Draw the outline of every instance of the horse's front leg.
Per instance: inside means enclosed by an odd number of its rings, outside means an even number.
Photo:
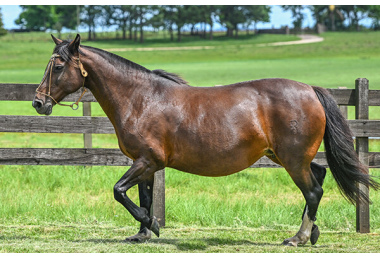
[[[139,193],[140,207],[144,208],[148,211],[148,215],[151,216],[151,209],[153,197],[153,195],[154,175],[152,175],[152,177],[148,180],[138,184],[139,189]],[[133,242],[143,242],[150,239],[151,237],[151,233],[152,233],[149,226],[147,226],[143,223],[141,223],[139,232],[136,235],[129,237],[126,238],[126,241]]]
[[[144,241],[150,238],[150,230],[154,232],[159,237],[159,224],[155,217],[150,217],[150,208],[152,201],[152,194],[154,173],[159,169],[155,163],[142,159],[135,161],[131,167],[115,185],[114,188],[114,198],[123,205],[137,221],[141,222],[140,230],[138,234],[132,237],[127,238],[128,241]],[[141,208],[132,202],[126,194],[127,191],[136,184],[139,184],[139,191]]]

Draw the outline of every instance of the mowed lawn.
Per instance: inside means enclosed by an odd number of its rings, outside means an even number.
[[[136,233],[139,225],[122,206],[113,199],[112,187],[128,167],[13,166],[0,166],[0,252],[379,252],[380,236],[380,193],[371,191],[371,234],[356,234],[355,229],[355,208],[343,199],[330,173],[327,176],[324,186],[325,191],[317,216],[317,223],[321,230],[321,237],[316,246],[289,248],[279,246],[284,239],[294,235],[300,226],[304,200],[301,194],[284,169],[248,169],[230,176],[218,178],[209,178],[196,176],[170,169],[166,170],[166,228],[162,229],[161,236],[141,245],[121,243],[125,237]],[[170,43],[163,39],[149,40],[143,45],[117,40],[90,42],[83,41],[83,44],[105,49],[118,49],[115,53],[151,69],[162,69],[179,74],[194,86],[213,86],[248,80],[272,77],[281,77],[329,88],[341,86],[353,88],[356,77],[367,77],[370,81],[370,89],[380,89],[379,33],[375,32],[359,33],[324,33],[325,42],[295,46],[258,47],[262,43],[294,40],[295,36],[243,36],[237,41],[221,37],[213,41],[187,39],[182,43]],[[48,34],[28,34],[0,39],[0,83],[39,83],[54,46]],[[0,133],[1,147],[83,147],[83,136],[74,134],[26,134]],[[18,115],[37,115],[29,102],[5,102],[0,102],[1,114]],[[117,139],[111,135],[94,135],[94,147],[117,148]],[[173,47],[194,46],[205,47],[195,50],[160,50],[142,51],[135,48],[158,48],[165,46]],[[81,116],[82,111],[72,111],[64,107],[55,107],[53,115]],[[380,119],[380,110],[371,107],[370,118]],[[371,151],[379,151],[380,141],[370,140]],[[128,194],[138,204],[138,190],[134,187]],[[105,115],[97,105],[93,104],[93,114],[99,116]],[[371,169],[371,174],[380,177],[380,170]]]

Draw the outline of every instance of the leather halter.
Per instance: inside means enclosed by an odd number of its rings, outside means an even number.
[[[44,95],[51,98],[55,103],[61,106],[68,106],[72,108],[73,110],[77,110],[79,106],[78,104],[84,95],[87,90],[84,86],[85,80],[85,79],[88,75],[87,71],[84,68],[82,63],[81,62],[79,56],[77,59],[79,68],[83,77],[83,83],[82,85],[83,91],[81,95],[77,101],[69,105],[58,103],[51,95],[51,84],[52,70],[55,62],[55,58],[61,57],[61,56],[57,54],[53,54],[50,59],[49,63],[48,64],[47,71],[49,71],[49,79],[48,92],[47,94],[39,91],[39,89],[41,86],[45,81],[47,77],[47,73],[46,72],[42,81],[38,87],[37,86],[36,93],[38,93]]]

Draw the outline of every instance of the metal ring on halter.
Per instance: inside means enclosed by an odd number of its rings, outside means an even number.
[[[79,104],[78,103],[74,103],[69,106],[74,110],[77,110],[79,108]],[[77,107],[74,107],[75,106]]]

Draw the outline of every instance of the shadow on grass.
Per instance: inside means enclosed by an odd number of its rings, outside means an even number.
[[[207,250],[211,246],[217,246],[221,247],[226,246],[257,246],[264,247],[268,246],[272,247],[281,246],[280,244],[270,243],[260,243],[254,242],[247,240],[235,240],[219,238],[206,238],[204,239],[155,239],[148,242],[148,243],[159,244],[167,244],[176,246],[178,250],[184,251],[203,250]]]
[[[211,246],[225,247],[226,246],[244,246],[273,247],[284,247],[279,243],[264,243],[254,242],[247,240],[235,240],[219,238],[188,239],[184,238],[178,239],[160,239],[156,238],[148,241],[140,243],[136,242],[126,242],[125,240],[111,239],[93,239],[77,240],[71,241],[79,243],[88,242],[98,244],[117,244],[142,245],[169,245],[174,246],[180,251],[194,251],[207,250]]]
[[[256,252],[255,246],[257,249],[272,250],[269,248],[278,248],[278,249],[286,247],[279,242],[270,243],[266,242],[256,242],[244,239],[214,238],[181,238],[175,239],[155,238],[145,242],[140,243],[136,242],[126,242],[125,240],[115,239],[89,239],[66,240],[64,241],[79,244],[84,243],[92,243],[98,245],[117,245],[125,244],[131,246],[151,246],[158,247],[162,246],[164,248],[165,245],[174,246],[179,252],[198,252],[202,251],[207,252],[211,252],[214,248],[217,252],[224,248],[231,252],[231,247],[238,252],[241,247],[246,249],[251,248]],[[46,238],[40,238],[25,236],[6,236],[0,236],[0,240],[7,241],[17,240],[21,242],[27,240],[33,240],[37,241],[42,240],[58,240],[55,238],[50,239]],[[312,245],[305,245],[301,248],[326,248],[326,245],[310,246]]]

